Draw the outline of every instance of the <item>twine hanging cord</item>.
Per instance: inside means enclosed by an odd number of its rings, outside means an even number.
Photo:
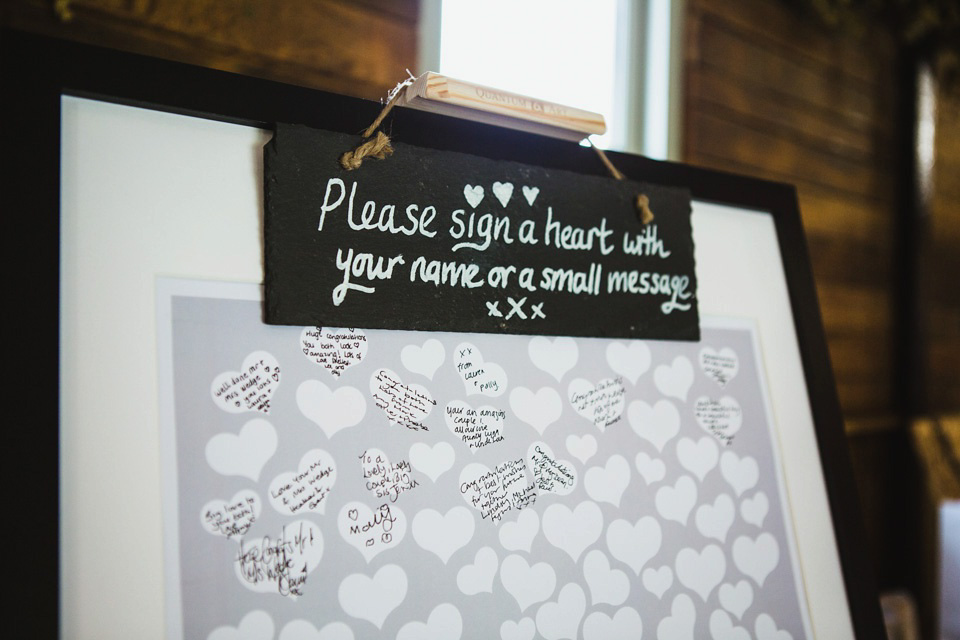
[[[642,224],[646,225],[654,220],[654,215],[650,207],[649,197],[641,192],[635,197],[634,205]],[[625,177],[612,163],[602,149],[594,145],[591,140],[590,145],[595,151],[613,178],[624,181]]]
[[[355,170],[361,166],[365,158],[370,157],[382,160],[392,154],[393,150],[389,136],[377,129],[402,96],[405,88],[414,82],[415,78],[408,70],[408,78],[400,83],[389,93],[386,104],[372,124],[362,133],[362,137],[369,140],[364,142],[355,149],[342,154],[339,160],[342,167],[346,170]],[[371,138],[374,133],[377,134]]]

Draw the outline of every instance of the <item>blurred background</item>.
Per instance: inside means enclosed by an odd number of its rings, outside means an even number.
[[[610,148],[796,184],[866,529],[866,544],[892,627],[906,620],[897,637],[926,637],[960,637],[960,621],[938,613],[960,589],[957,552],[960,522],[949,501],[960,499],[960,51],[960,4],[955,0],[486,0],[5,0],[0,6],[0,24],[27,31],[377,100],[403,78],[429,70],[603,113],[611,130],[598,143]]]

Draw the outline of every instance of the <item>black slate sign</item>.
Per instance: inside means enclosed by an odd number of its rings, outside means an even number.
[[[337,157],[361,143],[359,137],[280,123],[265,150],[265,318],[268,324],[685,340],[699,340],[699,327],[689,191],[433,150],[395,143],[395,153],[384,160],[368,160],[356,171],[341,170]],[[645,226],[639,221],[633,202],[640,192],[647,195],[656,220]]]

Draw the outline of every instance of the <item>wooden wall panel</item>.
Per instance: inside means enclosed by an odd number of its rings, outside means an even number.
[[[33,32],[235,72],[377,100],[415,68],[419,0],[73,0],[69,6],[74,18],[66,23],[56,16],[53,0],[5,0],[0,7],[0,23]]]

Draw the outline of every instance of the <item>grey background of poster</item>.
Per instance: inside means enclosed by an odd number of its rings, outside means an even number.
[[[442,512],[466,504],[459,491],[459,469],[473,461],[492,467],[505,460],[525,455],[530,442],[544,440],[558,458],[571,461],[580,476],[570,496],[542,495],[532,507],[540,516],[548,505],[560,501],[571,508],[588,499],[582,478],[589,468],[603,465],[614,454],[625,455],[632,475],[619,508],[600,502],[605,528],[616,518],[636,522],[642,515],[655,515],[662,525],[663,545],[645,567],[674,566],[677,553],[687,546],[699,551],[718,541],[702,536],[693,524],[694,508],[686,526],[659,518],[653,501],[656,490],[689,473],[677,461],[676,444],[683,435],[697,440],[705,434],[693,417],[693,401],[702,395],[736,397],[743,411],[743,425],[730,448],[740,456],[751,455],[759,464],[759,484],[739,498],[714,467],[698,485],[697,507],[724,493],[733,497],[738,513],[723,545],[728,567],[722,583],[747,579],[754,588],[754,600],[739,623],[752,633],[757,615],[767,613],[796,638],[806,637],[786,531],[777,475],[750,330],[705,328],[702,343],[647,342],[652,354],[650,369],[633,384],[624,378],[626,393],[623,418],[602,433],[565,403],[561,417],[541,435],[511,414],[509,396],[511,389],[553,387],[564,398],[569,381],[579,377],[594,382],[615,376],[604,355],[610,340],[578,338],[578,365],[560,381],[534,366],[527,354],[528,336],[368,331],[368,352],[362,362],[347,369],[339,380],[300,352],[300,328],[264,326],[259,302],[175,296],[172,301],[172,319],[181,587],[184,638],[203,638],[220,625],[235,626],[247,612],[261,608],[272,615],[278,633],[292,619],[307,619],[318,628],[332,621],[346,622],[357,637],[393,637],[407,621],[424,621],[436,605],[449,601],[461,610],[465,637],[498,637],[501,622],[535,616],[539,604],[522,611],[496,575],[492,594],[464,595],[456,585],[457,572],[484,546],[492,547],[501,563],[508,554],[519,553],[529,562],[548,562],[557,572],[557,587],[549,600],[554,601],[563,585],[580,583],[588,600],[584,619],[595,610],[611,615],[627,605],[641,613],[645,637],[655,637],[657,623],[669,614],[674,596],[687,592],[698,610],[694,637],[708,637],[709,614],[720,607],[716,588],[706,602],[675,580],[660,601],[643,587],[639,576],[610,554],[603,535],[574,562],[569,555],[548,543],[540,529],[530,554],[505,550],[498,540],[498,526],[475,515],[475,535],[469,544],[452,555],[447,564],[415,543],[410,522],[420,509],[428,507]],[[200,509],[211,499],[228,499],[242,489],[254,489],[263,500],[263,512],[246,537],[277,536],[285,523],[307,518],[323,529],[324,551],[320,565],[310,574],[302,597],[295,599],[247,590],[233,573],[237,543],[208,533],[201,528]],[[358,456],[367,448],[381,448],[392,462],[407,460],[413,443],[448,441],[457,453],[454,467],[434,483],[424,474],[413,471],[421,486],[402,495],[396,504],[407,516],[407,534],[396,548],[380,553],[369,562],[336,532],[336,517],[342,504],[356,499],[373,508],[382,503],[364,488]],[[634,399],[652,404],[663,397],[653,381],[655,367],[671,363],[678,354],[688,357],[695,371],[686,403],[668,397],[680,409],[681,429],[660,455],[651,443],[638,437],[627,420],[627,408]],[[339,473],[323,514],[283,516],[268,503],[268,485],[277,474],[295,470],[303,453],[317,447],[332,453]],[[254,412],[231,414],[218,408],[210,394],[211,381],[223,372],[237,370],[247,355],[261,349],[273,354],[281,365],[282,376],[267,416]],[[278,449],[265,465],[258,481],[215,473],[206,462],[204,448],[213,435],[238,432],[251,418],[267,419],[278,432]],[[386,564],[400,564],[408,575],[408,596],[387,618],[381,630],[342,611],[336,594],[343,578],[355,572],[371,575]],[[361,424],[330,437],[299,411],[294,397],[299,384],[315,378],[330,387],[354,386],[367,398],[367,412]],[[392,369],[406,382],[427,387],[438,404],[425,421],[431,431],[415,433],[390,424],[370,398],[369,379],[381,367]],[[739,503],[759,490],[766,492],[771,506],[762,528],[778,540],[780,560],[761,588],[735,569],[731,544],[740,534],[755,538],[761,530],[741,519]],[[446,426],[442,407],[458,398],[477,408],[483,404],[505,410],[504,441],[472,453]],[[454,348],[463,341],[475,344],[485,360],[499,363],[507,373],[507,392],[496,398],[467,394],[452,362]],[[623,570],[631,580],[630,596],[622,606],[590,605],[590,591],[583,576],[583,559],[591,549],[602,549],[613,568]],[[402,347],[435,338],[443,342],[447,357],[431,380],[407,370],[399,360]],[[698,352],[704,346],[732,348],[739,355],[739,371],[723,390],[700,370]],[[666,463],[666,479],[648,488],[633,463],[640,450]],[[593,433],[599,445],[597,454],[583,465],[566,450],[567,435]],[[511,510],[503,521],[513,521],[519,513]]]

